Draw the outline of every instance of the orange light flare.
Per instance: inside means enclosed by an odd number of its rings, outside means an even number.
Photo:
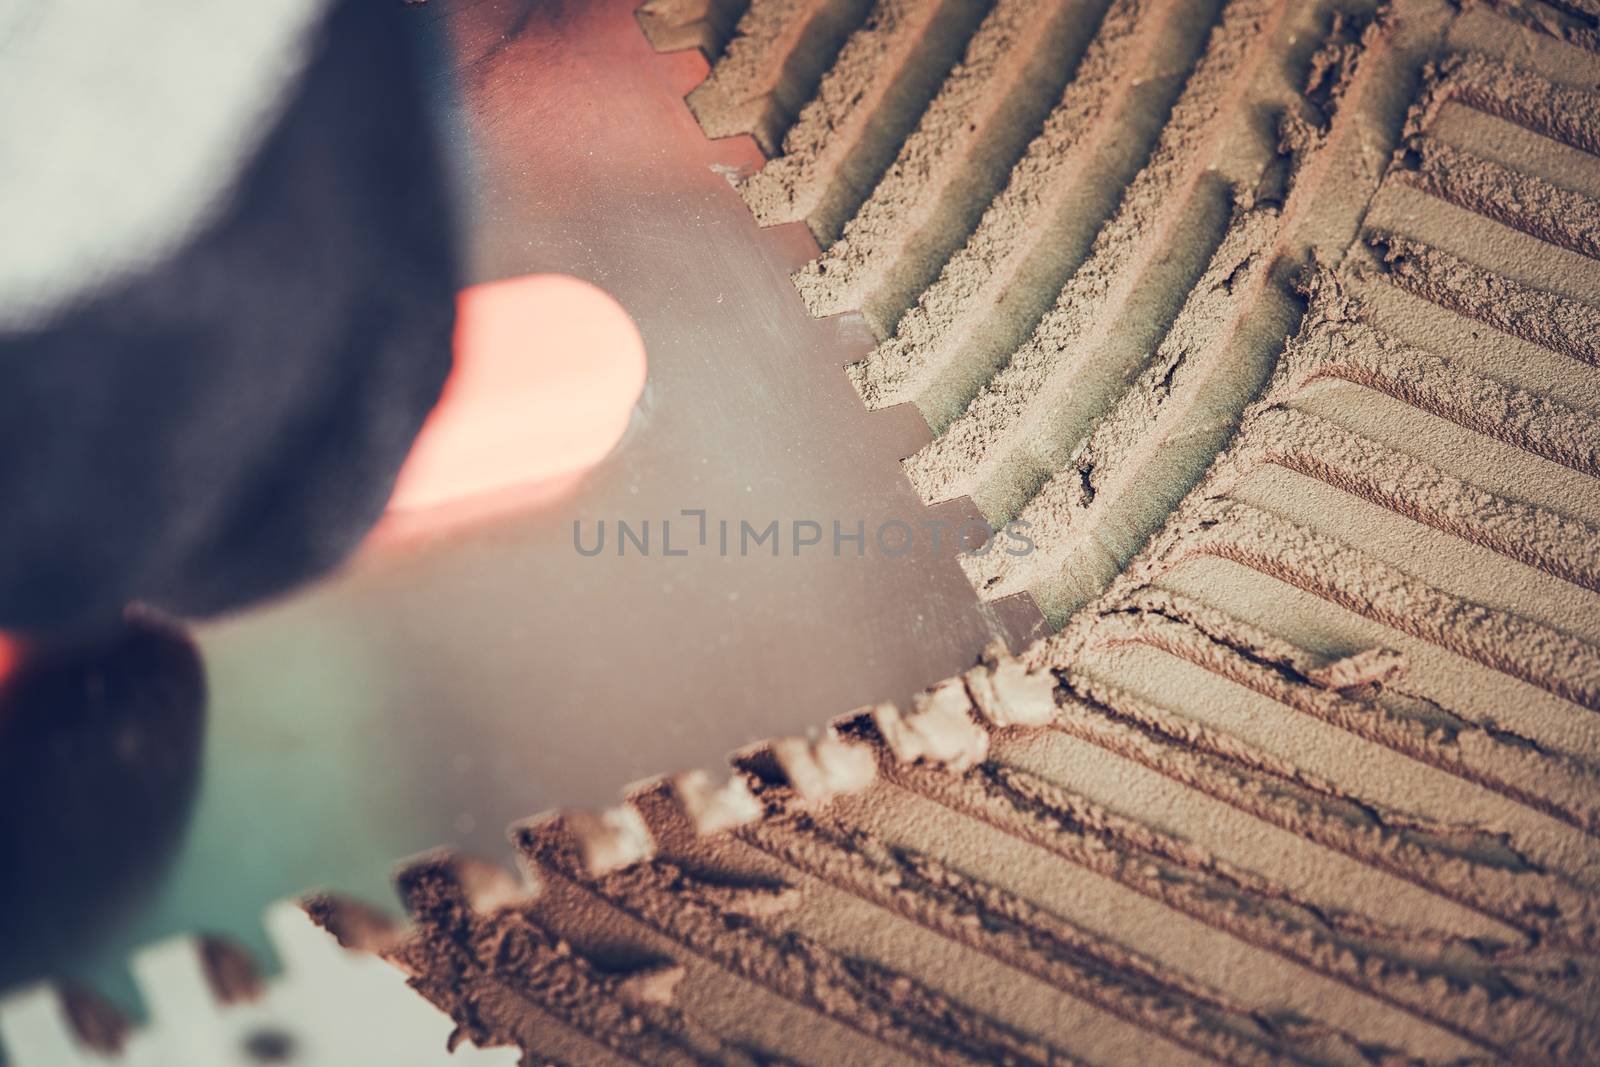
[[[0,632],[0,688],[4,687],[9,681],[22,661],[23,655],[22,645],[16,637]]]
[[[645,383],[647,364],[643,341],[631,318],[616,300],[593,284],[565,275],[541,274],[472,286],[459,294],[453,369],[439,403],[429,417],[400,474],[382,526],[390,530],[455,523],[466,517],[531,505],[566,495],[622,438]]]

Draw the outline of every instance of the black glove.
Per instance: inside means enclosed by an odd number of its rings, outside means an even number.
[[[449,371],[457,272],[445,176],[426,111],[420,65],[402,4],[344,0],[320,16],[303,62],[268,113],[270,125],[202,225],[171,253],[55,309],[44,319],[0,334],[0,629],[80,628],[113,619],[127,602],[143,601],[182,615],[213,613],[277,592],[342,561],[380,515],[400,464]],[[98,163],[140,178],[139,160],[102,159]]]

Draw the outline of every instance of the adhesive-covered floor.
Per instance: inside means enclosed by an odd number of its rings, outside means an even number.
[[[532,813],[514,831],[525,878],[444,853],[410,864],[398,880],[416,925],[403,934],[356,934],[348,913],[324,900],[316,909],[330,927],[392,959],[478,1043],[520,1045],[533,1063],[1593,1063],[1599,1061],[1600,674],[1600,11],[1591,0],[1335,2],[1126,0],[651,0],[640,24],[661,49],[702,48],[715,62],[686,100],[708,137],[751,137],[771,159],[738,192],[763,224],[808,226],[823,249],[793,280],[815,314],[861,313],[872,339],[843,375],[878,418],[917,414],[930,435],[904,451],[906,477],[930,506],[975,506],[994,524],[1025,521],[1035,552],[966,558],[963,569],[984,598],[1029,593],[1057,629],[1012,657],[999,648],[900,707],[816,708],[821,738],[777,737],[707,778],[667,763],[620,808]]]

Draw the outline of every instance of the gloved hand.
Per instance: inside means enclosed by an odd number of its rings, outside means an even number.
[[[0,203],[40,224],[13,229],[0,291],[0,629],[84,629],[116,618],[131,600],[186,615],[212,613],[273,594],[342,560],[381,514],[403,459],[450,371],[457,271],[449,200],[403,5],[363,0],[279,0],[244,17],[232,4],[219,22],[205,0],[143,3],[110,40],[104,26],[72,27],[72,20],[118,22],[100,5],[32,5],[15,25],[0,19],[0,67],[8,70],[10,104],[0,105]],[[166,201],[132,182],[187,181],[187,195]],[[185,151],[223,162],[202,173],[176,165]],[[95,56],[50,50],[60,44],[113,57],[84,75]],[[132,143],[140,150],[111,155],[101,148]],[[265,66],[251,78],[233,75],[251,63]],[[224,88],[241,99],[212,101]]]

